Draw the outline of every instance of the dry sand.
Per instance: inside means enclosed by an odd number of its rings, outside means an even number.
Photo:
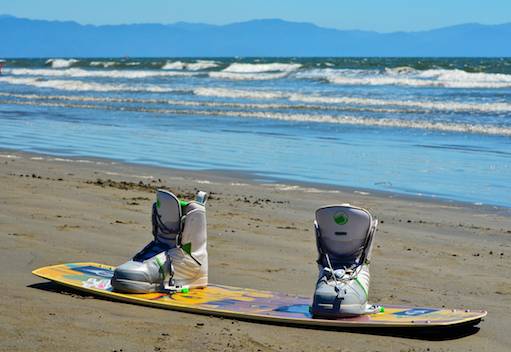
[[[0,305],[0,351],[378,351],[510,351],[511,341],[511,219],[509,211],[449,203],[433,202],[381,194],[366,194],[348,190],[321,190],[302,187],[256,184],[245,179],[210,173],[186,172],[122,164],[103,160],[62,160],[58,158],[0,151],[0,256],[2,297]],[[153,188],[161,185],[189,197],[198,188],[213,193],[208,205],[208,223],[211,282],[311,295],[316,277],[316,257],[312,223],[314,210],[321,205],[348,202],[368,208],[381,220],[373,255],[370,297],[374,303],[484,309],[490,312],[477,333],[462,338],[437,341],[269,325],[162,310],[92,298],[43,281],[30,273],[39,266],[76,261],[93,261],[116,265],[125,261],[150,240],[150,206],[154,197]]]

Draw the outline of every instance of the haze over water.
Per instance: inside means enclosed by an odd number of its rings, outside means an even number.
[[[261,179],[301,181],[393,192],[477,203],[511,207],[511,59],[406,59],[402,58],[230,59],[78,59],[6,59],[0,81],[0,147],[11,149],[67,156],[97,156],[145,164],[187,169],[235,170],[252,173]]]

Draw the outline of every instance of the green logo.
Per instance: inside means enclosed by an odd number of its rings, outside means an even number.
[[[333,218],[336,224],[341,225],[343,225],[347,223],[348,221],[348,216],[342,213],[336,213]]]
[[[156,207],[159,208],[160,208],[160,202],[159,198],[157,198],[156,203]]]
[[[190,255],[191,255],[192,251],[192,247],[191,242],[189,243],[183,244],[181,247],[183,251]]]

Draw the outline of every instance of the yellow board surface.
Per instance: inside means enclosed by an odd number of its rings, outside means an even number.
[[[446,309],[423,307],[385,306],[385,311],[381,313],[334,319],[314,319],[309,312],[311,298],[289,294],[218,285],[211,285],[203,289],[193,289],[186,293],[164,293],[128,294],[113,292],[110,283],[114,267],[96,263],[70,263],[44,267],[34,270],[33,274],[62,285],[95,295],[130,303],[195,313],[297,325],[338,327],[343,328],[351,327],[396,328],[420,328],[451,327],[463,325],[474,325],[487,315],[486,311],[474,310]]]

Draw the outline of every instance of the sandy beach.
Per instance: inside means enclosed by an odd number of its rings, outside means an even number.
[[[0,351],[342,351],[508,351],[511,344],[511,218],[509,210],[485,208],[457,203],[425,201],[415,198],[346,189],[326,189],[280,184],[258,184],[247,179],[214,173],[181,171],[124,164],[106,160],[68,159],[14,152],[1,151],[0,157],[0,279],[2,290],[0,329]],[[314,210],[322,205],[347,202],[370,209],[381,223],[376,237],[371,272],[370,300],[377,303],[479,309],[486,309],[488,314],[477,333],[462,338],[437,341],[267,325],[149,308],[88,297],[47,282],[31,274],[33,268],[67,262],[92,261],[117,265],[128,259],[151,239],[150,209],[156,187],[167,188],[187,199],[199,188],[212,194],[207,206],[210,281],[215,283],[308,295],[312,294],[317,273],[316,254],[312,225]]]

